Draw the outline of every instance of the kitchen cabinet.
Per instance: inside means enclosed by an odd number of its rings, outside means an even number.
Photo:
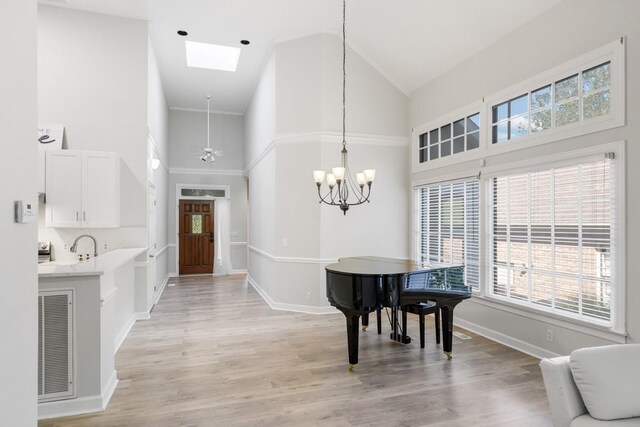
[[[70,228],[88,227],[92,228],[107,227],[120,227],[120,161],[118,153],[68,150],[51,150],[46,152],[46,210],[45,225],[49,227]]]

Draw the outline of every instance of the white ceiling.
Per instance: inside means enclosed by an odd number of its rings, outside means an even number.
[[[205,94],[212,94],[212,110],[243,113],[248,105],[262,68],[274,43],[319,32],[341,33],[342,1],[335,0],[40,0],[44,3],[107,14],[149,20],[150,31],[169,105],[180,108],[206,109]],[[483,49],[563,0],[347,0],[347,43],[400,89],[407,94]],[[184,39],[243,48],[236,73],[186,67]],[[238,44],[241,39],[250,39],[251,45],[245,47]],[[188,37],[180,37],[175,32],[181,29],[188,31]]]

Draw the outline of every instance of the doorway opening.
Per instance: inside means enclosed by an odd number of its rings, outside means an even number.
[[[192,184],[176,184],[176,198],[177,202],[176,223],[177,238],[176,245],[176,267],[179,275],[213,274],[218,275],[227,273],[232,268],[230,262],[224,262],[229,256],[229,199],[230,187],[222,185]]]

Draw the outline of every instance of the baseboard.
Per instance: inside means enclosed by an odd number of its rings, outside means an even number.
[[[171,277],[176,277],[171,274],[172,273],[167,273],[159,289],[154,297],[153,305],[157,304],[168,282]]]
[[[117,376],[117,372],[118,371],[114,370],[101,394],[102,406],[102,410],[105,410],[116,389],[119,382]]]
[[[150,313],[148,312],[135,312],[134,314],[136,322],[138,320],[147,320],[151,318]]]
[[[239,274],[244,274],[248,273],[248,269],[235,269],[231,270],[230,274],[234,275]]]
[[[456,318],[454,321],[454,325],[468,330],[491,340],[539,359],[556,357],[561,355],[542,348],[504,334],[492,330],[468,321]]]
[[[117,353],[120,347],[126,338],[131,329],[135,323],[137,318],[137,313],[134,312],[130,318],[122,329],[118,334],[115,339],[114,346],[115,350],[114,353]]]
[[[311,314],[334,314],[339,312],[334,306],[323,307],[311,306],[295,304],[281,303],[275,302],[257,283],[251,276],[247,276],[247,280],[263,299],[272,309],[277,310],[296,312]]]
[[[64,417],[104,411],[117,387],[119,381],[117,378],[117,372],[114,370],[101,395],[97,395],[57,401],[38,403],[38,420],[45,419]]]

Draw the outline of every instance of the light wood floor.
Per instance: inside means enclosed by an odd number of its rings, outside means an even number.
[[[416,340],[407,346],[390,341],[388,321],[384,326],[382,336],[376,335],[374,315],[369,330],[360,337],[360,362],[354,374],[347,372],[346,326],[343,315],[311,315],[271,310],[242,276],[219,277],[185,277],[171,280],[177,285],[166,288],[150,319],[137,322],[119,351],[116,361],[120,382],[106,411],[98,414],[41,421],[40,427],[67,426],[227,426],[231,425],[274,426],[324,425],[329,426],[397,425],[408,426],[551,426],[549,410],[538,364],[536,359],[463,330],[471,339],[454,338],[454,358],[449,362],[434,341],[433,323],[429,323],[426,349],[419,349],[416,316],[410,316],[409,331]]]

